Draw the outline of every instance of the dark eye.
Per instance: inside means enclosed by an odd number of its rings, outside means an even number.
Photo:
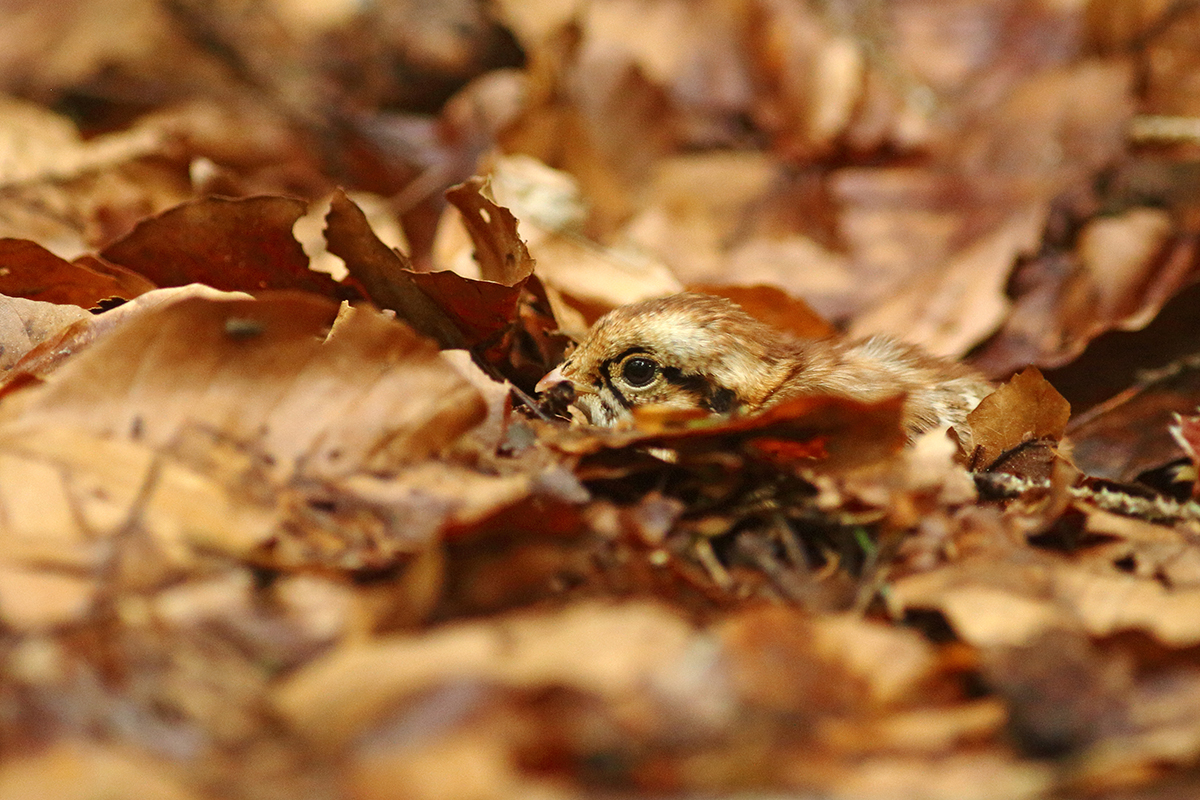
[[[656,378],[658,371],[658,364],[651,359],[643,357],[635,357],[627,360],[622,367],[622,376],[627,383],[635,387],[643,387],[648,385]]]

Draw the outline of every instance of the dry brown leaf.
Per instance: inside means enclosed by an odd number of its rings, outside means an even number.
[[[444,348],[460,348],[468,346],[466,338],[442,308],[417,285],[408,259],[379,240],[362,211],[340,190],[333,196],[329,213],[326,218],[326,236],[330,251],[344,260],[350,273],[365,289],[369,298],[379,307],[392,310],[421,333],[434,339]]]
[[[867,87],[868,56],[866,50],[874,42],[870,37],[838,30],[839,25],[818,7],[779,2],[758,3],[761,19],[747,24],[750,41],[746,43],[747,55],[757,69],[757,78],[770,88],[754,96],[754,112],[759,123],[773,138],[773,148],[790,160],[802,160],[825,154],[846,131],[862,105]]]
[[[1112,162],[1123,151],[1126,127],[1134,109],[1132,64],[1123,59],[1082,59],[1069,66],[1039,71],[1017,85],[1000,106],[994,108],[958,142],[960,163],[971,178],[987,180],[987,176],[1021,188],[1030,198],[1049,197],[1091,172]],[[1078,102],[1081,97],[1089,98],[1087,103]]]
[[[806,714],[819,715],[842,712],[859,703],[881,706],[903,702],[931,673],[935,663],[931,648],[916,636],[849,617],[834,616],[815,619],[800,611],[782,608],[763,608],[734,615],[723,622],[715,631],[728,651],[734,683],[745,701],[772,709],[803,709]]]
[[[188,298],[199,297],[214,299],[250,298],[248,294],[223,292],[200,284],[192,284],[187,286],[151,290],[99,315],[79,314],[69,306],[37,305],[38,313],[49,313],[50,326],[56,328],[48,333],[34,347],[18,352],[19,359],[0,382],[5,389],[18,388],[31,379],[43,379],[69,357],[77,353],[127,320],[159,307]],[[28,301],[13,300],[15,304],[22,305]],[[61,314],[64,318],[63,323],[58,321]]]
[[[821,725],[821,740],[836,743],[837,748],[867,753],[891,753],[902,752],[924,754],[933,757],[951,752],[955,747],[990,737],[1002,730],[1007,718],[1007,712],[1003,704],[993,697],[979,701],[951,706],[904,711],[862,724],[841,719],[824,720]]]
[[[307,256],[291,232],[297,220],[305,214],[306,203],[285,197],[257,197],[236,200],[213,198],[192,201],[141,221],[131,233],[102,250],[102,258],[135,271],[163,288],[200,282],[221,290],[254,292],[269,289],[295,289],[337,298],[340,287],[326,274],[310,270]]]
[[[101,434],[166,446],[188,428],[203,427],[236,442],[253,445],[285,475],[299,469],[316,474],[343,474],[419,460],[452,441],[482,418],[485,410],[477,392],[438,356],[437,349],[404,326],[367,311],[358,312],[324,345],[319,338],[333,319],[335,306],[312,296],[283,294],[262,301],[189,299],[140,315],[67,362],[49,384],[15,395],[0,411],[3,429],[31,431],[47,426],[75,426]]]
[[[763,201],[780,177],[777,166],[767,154],[756,152],[719,152],[678,155],[661,159],[651,173],[640,213],[623,228],[622,239],[657,258],[685,283],[746,282],[754,277],[744,277],[731,270],[725,261],[725,251],[745,234],[747,226],[752,225]]]
[[[862,307],[862,284],[846,254],[832,251],[806,235],[762,236],[749,239],[732,249],[721,272],[711,279],[737,285],[764,284],[779,287],[794,296],[802,298],[823,316],[829,319],[846,319]]]
[[[86,309],[97,306],[102,300],[117,298],[128,300],[154,288],[154,284],[138,274],[93,258],[77,260],[73,263],[61,259],[34,242],[15,239],[0,239],[0,294],[51,303],[78,305]]]
[[[1044,367],[1061,367],[1076,358],[1093,339],[1111,330],[1140,330],[1152,322],[1166,303],[1195,280],[1195,244],[1189,240],[1176,237],[1173,219],[1165,210],[1136,207],[1114,216],[1095,218],[1084,224],[1073,253],[1050,252],[1022,267],[1017,282],[1020,287],[1011,313],[994,340],[987,343],[978,361],[990,371],[1001,372],[1032,363]]]
[[[1159,264],[1156,258],[1166,246],[1173,226],[1168,213],[1157,209],[1135,208],[1116,216],[1093,219],[1081,232],[1077,248],[1082,265],[1088,272],[1099,297],[1089,309],[1094,325],[1101,329],[1114,328],[1134,330],[1146,326],[1168,298],[1179,290],[1184,276],[1177,274],[1180,269],[1154,270]]]
[[[36,240],[60,255],[70,257],[127,232],[138,217],[184,199],[186,173],[178,164],[162,158],[167,138],[160,131],[132,128],[83,140],[70,119],[39,106],[6,97],[0,101],[0,184],[5,188],[0,203],[0,235]],[[15,32],[22,27],[9,14],[0,36],[6,43],[4,58],[28,44]],[[0,82],[6,67],[0,62]],[[47,58],[36,58],[46,68]]]
[[[64,800],[96,800],[103,797],[136,797],[145,800],[199,800],[201,796],[185,788],[179,780],[176,769],[167,766],[163,761],[124,747],[78,741],[64,740],[37,754],[5,759],[0,765],[0,795],[9,800],[39,800],[52,797]]]
[[[644,604],[578,604],[557,612],[463,622],[428,634],[386,638],[337,649],[283,683],[274,697],[279,711],[315,744],[328,751],[341,749],[407,700],[450,682],[471,681],[527,688],[568,687],[621,701],[657,680],[665,680],[687,654],[694,632],[679,616],[659,605]]]
[[[949,357],[960,357],[993,332],[1000,324],[1009,306],[1004,290],[1008,277],[1018,257],[1036,248],[1045,219],[1045,209],[1035,205],[1015,212],[995,230],[979,238],[941,263],[913,274],[905,286],[855,319],[850,331],[857,336],[887,333],[919,345],[936,354]]]
[[[334,196],[328,218],[327,236],[331,252],[345,259],[350,273],[363,284],[369,297],[380,307],[394,310],[402,318],[446,348],[469,348],[479,364],[496,376],[503,376],[527,391],[560,359],[566,342],[558,335],[549,302],[537,278],[532,275],[532,261],[517,234],[513,215],[480,195],[481,182],[459,187],[454,195],[463,212],[479,257],[482,272],[514,279],[511,284],[489,280],[473,280],[449,271],[423,273],[413,272],[407,258],[379,242],[362,212],[342,192]]]
[[[896,609],[935,609],[943,613],[957,635],[974,646],[1024,646],[1058,630],[1080,630],[1094,637],[1110,636],[1125,631],[1144,631],[1169,647],[1190,647],[1200,642],[1200,622],[1194,611],[1200,601],[1200,589],[1194,587],[1166,588],[1153,576],[1144,577],[1122,574],[1113,568],[1104,573],[1060,559],[1043,557],[1018,563],[989,554],[962,560],[948,568],[896,580],[890,587],[889,598]]]
[[[660,413],[649,407],[637,415],[636,431],[574,430],[546,442],[565,452],[584,456],[579,469],[585,475],[591,470],[635,473],[653,464],[686,463],[692,458],[704,463],[713,452],[737,453],[747,460],[782,467],[803,467],[837,472],[884,461],[901,450],[907,439],[901,424],[902,396],[872,404],[851,401],[840,398],[817,396],[784,403],[759,414],[716,420],[666,409]]]
[[[147,129],[134,129],[84,141],[70,120],[39,105],[5,96],[0,103],[0,185],[9,186],[53,180],[62,181],[161,151],[165,145],[160,133]]]
[[[29,353],[44,342],[55,340],[66,329],[77,323],[90,321],[91,315],[76,306],[0,296],[0,369],[10,373],[4,377],[7,381],[15,365]]]
[[[476,177],[447,190],[446,197],[457,209],[474,245],[474,255],[483,280],[514,287],[533,273],[533,262],[525,245],[517,231],[518,221],[509,210],[494,203],[484,195],[486,180]]]
[[[53,573],[0,564],[0,618],[10,629],[27,633],[83,622],[88,614],[97,591],[96,583],[89,577]]]
[[[1125,630],[1141,630],[1149,633],[1165,645],[1178,648],[1190,647],[1200,644],[1200,622],[1195,611],[1200,605],[1200,587],[1172,589],[1164,586],[1156,580],[1124,575],[1099,575],[1080,569],[1065,569],[1055,574],[1055,586],[1058,595],[1070,605],[1081,621],[1084,629],[1093,636],[1107,636]]]
[[[215,549],[243,558],[272,535],[280,514],[274,506],[249,492],[245,475],[222,475],[216,463],[201,469],[139,443],[113,440],[74,427],[41,427],[29,433],[0,436],[0,475],[24,475],[23,483],[7,485],[0,497],[4,523],[0,526],[0,537],[12,563],[49,571],[47,580],[76,571],[98,572],[103,554],[96,543],[116,537],[132,524],[155,542],[154,557],[143,558],[129,570],[145,583],[154,583],[164,573],[196,568],[198,549]],[[214,447],[209,458],[215,463],[222,453]]]
[[[820,775],[818,783],[827,791],[846,798],[889,797],[898,800],[1039,800],[1056,784],[1052,766],[1030,761],[1001,751],[955,754],[940,758],[891,756],[886,755],[873,759],[857,760],[851,765]],[[802,787],[811,786],[813,768],[805,762],[812,757],[800,752],[784,765],[785,779],[791,777],[790,783]]]
[[[1193,359],[1184,359],[1163,369],[1143,374],[1137,384],[1075,418],[1068,429],[1073,445],[1073,457],[1081,469],[1088,475],[1126,482],[1135,481],[1141,473],[1161,467],[1186,455],[1168,431],[1175,414],[1191,414],[1200,404],[1200,364]]]
[[[1014,377],[982,401],[967,417],[966,424],[970,431],[973,448],[972,463],[978,468],[987,468],[995,463],[1006,453],[1026,443],[1038,440],[1060,440],[1064,434],[1070,415],[1070,405],[1043,377],[1035,367],[1030,367]]]
[[[683,287],[666,266],[640,248],[618,246],[605,247],[587,237],[587,223],[591,198],[584,197],[579,180],[575,176],[549,167],[526,154],[491,157],[487,166],[488,185],[495,201],[519,218],[521,233],[537,263],[537,275],[545,283],[581,301],[607,309],[635,300],[679,292]],[[474,246],[456,208],[448,207],[440,219],[433,257],[435,265],[472,278],[480,274],[474,255]]]

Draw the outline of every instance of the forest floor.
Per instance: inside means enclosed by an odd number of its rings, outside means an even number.
[[[842,800],[1189,800],[1200,793],[1200,3],[1160,0],[804,1],[774,0],[328,0],[68,0],[0,6],[0,798],[352,799],[790,796]],[[625,431],[573,425],[538,408],[534,386],[609,308],[686,289],[722,294],[795,336],[888,334],[975,366],[1000,386],[957,428],[905,441],[899,397],[872,405],[822,397],[731,420],[643,414]]]

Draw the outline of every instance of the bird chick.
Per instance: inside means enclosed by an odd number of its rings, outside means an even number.
[[[904,393],[903,420],[910,435],[958,423],[994,388],[982,376],[964,365],[930,356],[916,348],[879,335],[865,340],[798,340],[759,321],[725,298],[692,293],[684,293],[622,306],[601,317],[571,356],[537,383],[538,394],[567,402],[593,425],[611,427],[632,424],[634,407],[652,405],[724,415],[756,413],[788,400],[811,396],[831,396],[874,403]]]

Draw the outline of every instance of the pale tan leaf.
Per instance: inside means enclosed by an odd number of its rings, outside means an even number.
[[[39,105],[6,97],[0,99],[0,187],[49,180],[62,180],[159,151],[163,146],[162,134],[153,130],[135,128],[127,131],[84,141],[70,120]]]
[[[990,334],[1000,325],[1009,306],[1004,287],[1018,256],[1033,251],[1039,240],[1046,214],[1045,207],[1034,205],[1014,213],[996,229],[922,274],[917,274],[901,289],[855,320],[850,332],[857,336],[885,333],[900,337],[941,356],[960,357]]]
[[[200,796],[185,789],[168,766],[162,761],[123,747],[65,740],[38,753],[5,759],[0,765],[0,795],[7,800],[41,800],[52,797],[61,800],[98,800],[102,798],[135,797],[141,800],[199,800]]]
[[[19,298],[0,296],[0,370],[9,370],[24,356],[38,345],[60,333],[74,322],[90,319],[92,315],[77,306],[36,301]]]
[[[966,424],[971,432],[971,441],[975,451],[972,457],[973,463],[982,468],[992,465],[1002,454],[1024,443],[1040,439],[1058,440],[1063,436],[1070,416],[1070,405],[1055,388],[1046,381],[1035,367],[1029,367],[984,399],[967,417]]]
[[[631,694],[684,657],[692,632],[690,626],[674,613],[654,604],[578,604],[558,612],[460,623],[429,634],[386,638],[338,649],[285,682],[276,695],[276,703],[282,714],[322,748],[338,748],[379,720],[380,715],[418,693],[449,681],[472,680],[526,688],[565,686],[618,700]]]
[[[297,295],[281,295],[263,301],[188,299],[138,316],[67,363],[48,384],[19,393],[0,409],[0,428],[10,431],[68,426],[163,447],[185,430],[202,426],[236,442],[253,443],[285,475],[302,467],[312,474],[342,474],[418,460],[439,449],[482,419],[485,409],[477,392],[440,358],[436,348],[403,325],[368,311],[356,313],[324,344],[319,338],[334,316],[335,306],[320,299]]]
[[[90,608],[97,587],[89,577],[60,574],[6,565],[0,561],[0,618],[7,628],[23,632],[42,631],[58,626],[82,622]]]

